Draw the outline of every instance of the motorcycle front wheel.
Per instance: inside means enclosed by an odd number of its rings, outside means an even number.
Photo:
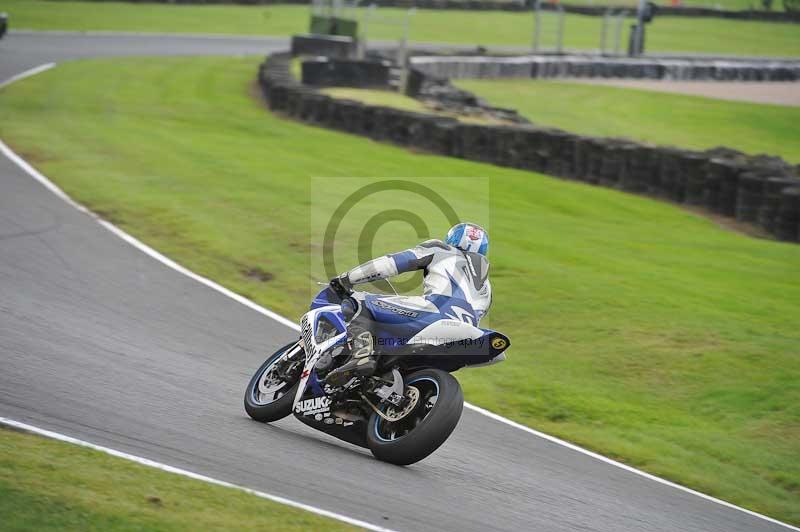
[[[398,465],[408,465],[423,459],[432,453],[445,442],[457,425],[463,409],[463,393],[457,380],[447,372],[430,368],[412,373],[405,378],[407,388],[415,388],[416,401],[411,411],[398,420],[391,423],[373,411],[368,422],[367,431],[367,440],[368,446],[375,457],[380,460]],[[389,407],[382,405],[381,409],[382,413],[392,413]]]
[[[256,421],[267,422],[277,421],[291,414],[293,401],[300,381],[300,377],[305,359],[304,353],[297,341],[280,348],[264,362],[254,374],[247,386],[244,398],[244,407],[248,415]]]

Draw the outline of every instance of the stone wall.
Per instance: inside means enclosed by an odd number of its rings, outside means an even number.
[[[718,81],[800,81],[800,60],[726,60],[692,59],[617,58],[583,55],[476,56],[420,56],[410,58],[413,68],[432,76],[454,79],[473,78],[607,78]]]
[[[690,206],[702,207],[713,213],[758,226],[781,240],[800,243],[800,180],[797,175],[798,169],[775,157],[746,155],[734,150],[719,148],[702,152],[650,145],[619,139],[583,136],[556,129],[529,125],[495,126],[460,123],[455,119],[363,104],[359,102],[332,98],[301,85],[290,75],[288,67],[290,58],[289,53],[272,55],[260,66],[259,82],[270,109],[306,123],[347,132],[439,154],[527,170],[655,197]]]

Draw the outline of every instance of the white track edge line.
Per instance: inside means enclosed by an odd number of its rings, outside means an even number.
[[[214,282],[191,271],[153,249],[109,222],[104,220],[73,200],[69,196],[10,149],[4,142],[0,139],[0,152],[14,162],[33,178],[72,206],[96,219],[101,225],[133,246],[167,266],[227,296],[248,307],[297,331],[301,330],[298,324]],[[700,492],[643,471],[553,436],[538,431],[473,404],[465,402],[467,408],[499,422],[526,432],[530,434],[570,449],[645,478],[699,497],[704,499],[784,527],[792,531],[800,532],[800,528],[759,513]],[[45,69],[26,75],[32,75]],[[50,64],[50,68],[56,64]]]
[[[12,83],[33,75],[43,72],[52,68],[56,66],[56,63],[47,63],[30,69],[23,72],[15,75],[1,82],[0,83],[0,89]]]
[[[220,480],[190,471],[110,448],[99,445],[83,440],[0,416],[0,424],[20,430],[55,440],[87,448],[166,472],[175,474],[218,486],[235,489],[254,496],[330,518],[355,526],[378,532],[396,532],[390,529],[289,499]]]

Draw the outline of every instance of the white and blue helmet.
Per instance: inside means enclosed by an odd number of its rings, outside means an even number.
[[[464,251],[478,253],[485,256],[488,251],[489,240],[486,231],[481,227],[475,224],[469,223],[461,223],[454,226],[449,230],[445,239],[446,243]]]

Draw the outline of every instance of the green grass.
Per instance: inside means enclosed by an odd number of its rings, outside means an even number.
[[[212,531],[245,530],[305,531],[310,529],[339,530],[355,530],[345,524],[231,489],[204,483],[139,465],[92,450],[0,428],[0,527],[4,532],[23,531],[169,531],[201,530]]]
[[[286,35],[308,31],[308,7],[285,5],[272,6],[178,5],[96,2],[57,2],[37,0],[4,0],[2,8],[10,13],[11,27],[48,30],[102,30],[168,32],[200,32],[267,35]],[[796,25],[678,17],[659,17],[648,29],[648,51],[657,51],[789,56],[800,55],[800,32]],[[528,13],[419,10],[413,18],[410,38],[415,41],[470,44],[530,46],[532,38],[532,16]],[[569,15],[567,19],[565,44],[568,48],[599,49],[601,18]],[[368,33],[371,39],[398,39],[401,33],[398,26],[372,24]],[[556,21],[550,16],[544,16],[545,22],[549,25],[543,45],[552,47]],[[381,9],[381,13],[399,15],[403,10]]]
[[[145,58],[69,62],[0,90],[0,137],[80,202],[191,269],[292,318],[299,318],[315,285],[309,262],[318,251],[311,233],[314,198],[339,191],[343,177],[420,179],[431,186],[449,176],[447,199],[465,216],[490,226],[494,298],[490,324],[513,338],[507,363],[457,373],[467,399],[503,415],[754,510],[800,525],[800,282],[800,246],[756,239],[720,229],[712,222],[672,205],[603,188],[456,159],[421,154],[357,137],[299,124],[270,114],[253,94],[257,59]],[[400,223],[389,223],[380,230],[374,254],[411,246],[418,237]],[[387,198],[391,205],[426,214],[424,203],[398,195]],[[273,275],[262,283],[243,272],[257,265]],[[354,252],[357,238],[345,234],[335,244]],[[432,235],[443,235],[448,223],[431,217]],[[489,179],[490,194],[478,193],[476,178]]]
[[[753,154],[760,153],[779,155],[792,162],[800,162],[800,135],[797,128],[800,123],[800,107],[793,107],[725,101],[695,96],[667,94],[652,91],[560,82],[521,80],[457,80],[457,85],[484,98],[493,105],[514,108],[534,123],[562,128],[569,131],[592,135],[622,137],[659,144],[701,149],[723,145]]]

